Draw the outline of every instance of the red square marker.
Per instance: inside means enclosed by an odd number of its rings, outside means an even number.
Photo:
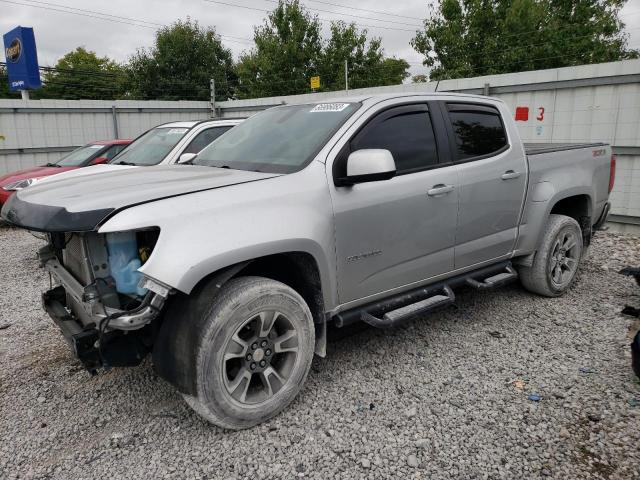
[[[529,117],[529,109],[528,107],[524,107],[518,106],[520,107],[516,107],[515,114],[515,120],[518,121],[528,121]]]

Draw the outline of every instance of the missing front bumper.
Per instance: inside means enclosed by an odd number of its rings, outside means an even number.
[[[95,326],[85,326],[71,313],[66,304],[67,295],[64,287],[58,286],[42,294],[43,306],[45,310],[60,329],[65,339],[70,346],[74,354],[91,374],[96,374],[100,368],[138,366],[151,350],[153,337],[153,329],[145,328],[130,332],[112,331],[101,334]]]
[[[149,324],[156,318],[163,307],[164,303],[170,292],[170,288],[146,277],[144,283],[145,287],[149,292],[138,308],[126,311],[111,307],[102,301],[103,296],[100,292],[101,283],[95,282],[85,287],[62,265],[48,244],[39,251],[39,258],[42,266],[50,274],[57,284],[61,285],[67,295],[65,305],[83,326],[100,325],[103,321],[108,320],[108,328],[118,330],[137,330]],[[103,283],[108,282],[103,279]]]
[[[65,339],[71,347],[75,355],[82,363],[87,370],[93,374],[103,365],[98,347],[99,333],[97,329],[84,327],[67,309],[66,300],[67,296],[64,287],[58,286],[42,294],[43,308],[60,329]]]

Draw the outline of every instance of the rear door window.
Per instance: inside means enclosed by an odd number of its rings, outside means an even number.
[[[366,149],[388,149],[393,155],[398,173],[407,173],[430,167],[438,163],[437,147],[433,127],[427,106],[422,104],[396,107],[382,112],[372,119],[362,131],[357,134],[350,144],[351,151]]]
[[[113,159],[116,155],[122,151],[126,145],[122,144],[123,145],[117,144],[115,145],[114,145],[105,153],[102,156],[106,157],[109,160]]]
[[[488,106],[456,103],[447,105],[448,114],[452,129],[458,160],[466,160],[478,157],[484,157],[494,155],[506,149],[508,145],[506,132],[499,113],[497,109]]]
[[[191,142],[182,153],[193,153],[197,154],[221,135],[233,127],[231,126],[220,126],[207,129],[199,133]]]

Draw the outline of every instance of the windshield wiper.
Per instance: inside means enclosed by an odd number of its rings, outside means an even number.
[[[124,161],[120,161],[115,163],[118,165],[124,165],[133,166],[137,166],[137,164],[130,162]]]
[[[55,167],[60,168],[61,166],[57,164],[53,163],[48,163],[44,165],[47,167]]]

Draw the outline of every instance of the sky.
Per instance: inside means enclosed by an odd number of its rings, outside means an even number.
[[[0,0],[0,33],[4,33],[19,25],[34,27],[40,66],[53,66],[59,57],[79,46],[95,51],[99,56],[107,56],[124,63],[136,48],[153,46],[154,32],[158,27],[189,16],[204,26],[213,26],[237,58],[242,51],[250,49],[254,26],[261,24],[268,10],[273,9],[278,0],[92,0]],[[342,20],[355,23],[368,30],[369,36],[381,37],[387,55],[403,58],[411,64],[411,75],[426,73],[427,69],[422,64],[422,56],[413,50],[409,43],[429,11],[428,0],[360,0],[356,2],[348,0],[300,0],[303,4],[322,19],[326,34],[330,20]],[[629,0],[621,14],[630,36],[629,47],[640,48],[640,0]],[[84,15],[72,14],[68,7],[82,10]]]

